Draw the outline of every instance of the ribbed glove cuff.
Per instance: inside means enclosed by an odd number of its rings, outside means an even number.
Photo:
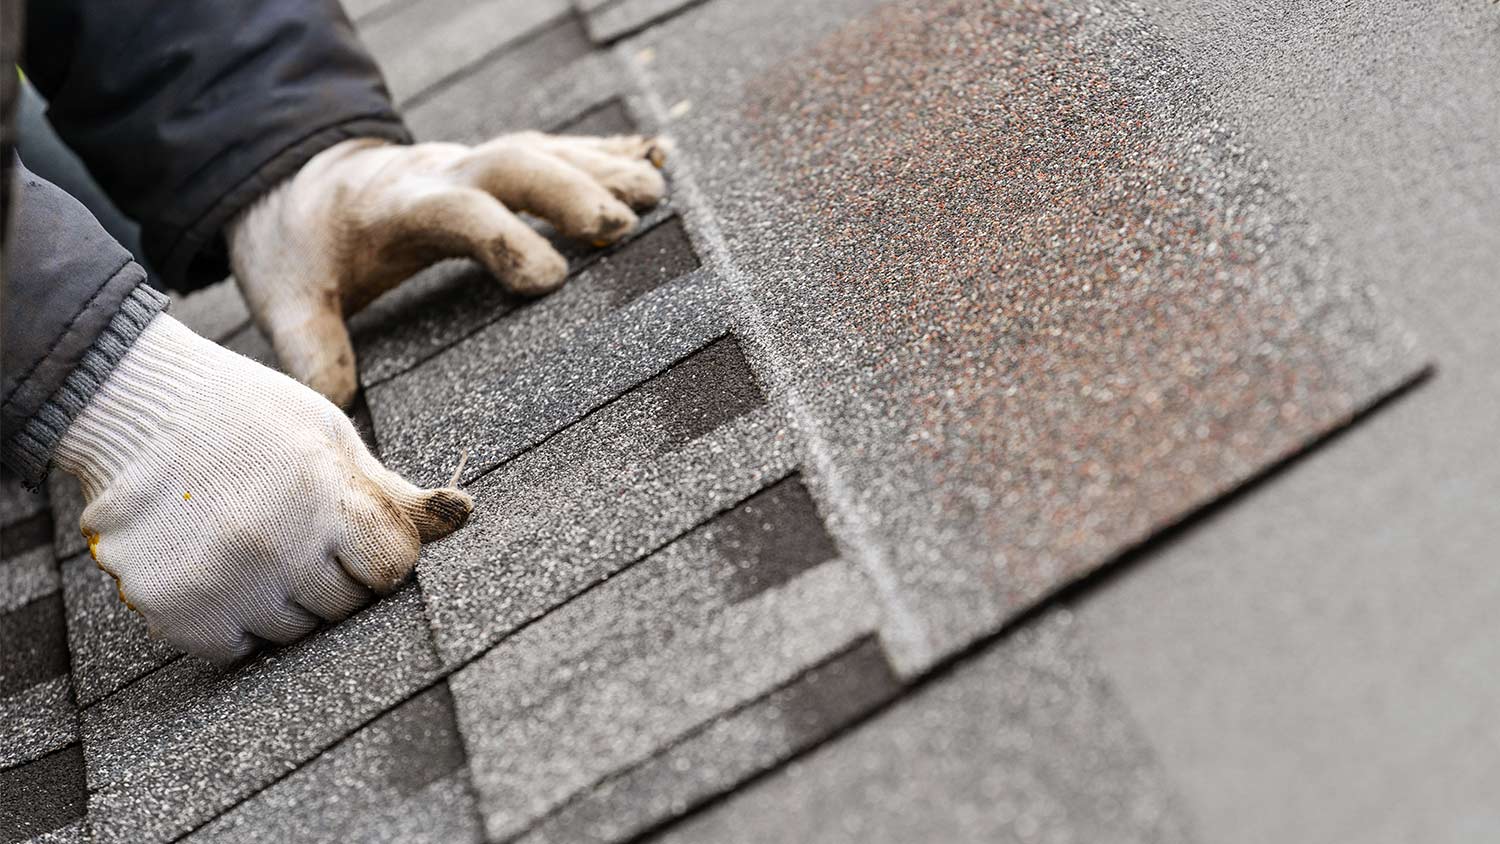
[[[94,497],[133,460],[150,451],[151,444],[171,425],[172,411],[198,388],[205,356],[204,347],[212,344],[163,312],[150,321],[101,386],[59,439],[54,458],[58,466],[78,477],[88,498]]]

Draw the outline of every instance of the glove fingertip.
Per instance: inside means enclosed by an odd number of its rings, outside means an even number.
[[[663,135],[658,135],[649,139],[645,158],[658,170],[663,168],[668,157],[675,152],[676,146],[671,138]]]
[[[410,514],[418,530],[421,541],[425,543],[447,536],[465,524],[474,508],[474,500],[468,493],[454,487],[443,487],[427,491],[416,503],[415,512]]]

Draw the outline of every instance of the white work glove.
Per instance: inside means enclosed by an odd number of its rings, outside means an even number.
[[[87,504],[80,522],[98,566],[116,578],[121,599],[145,617],[152,632],[187,652],[223,663],[234,661],[264,642],[287,643],[306,635],[323,621],[336,621],[399,584],[414,567],[421,543],[445,536],[462,525],[473,507],[471,496],[455,488],[422,490],[385,468],[366,448],[348,418],[326,399],[290,378],[210,342],[163,313],[153,319],[59,441],[54,461],[80,479]]]
[[[343,319],[419,270],[446,257],[471,257],[487,267],[510,291],[530,295],[546,293],[563,283],[568,265],[561,255],[515,212],[526,212],[546,220],[564,235],[602,247],[620,238],[638,223],[633,210],[659,203],[665,188],[659,169],[669,148],[663,140],[633,136],[603,138],[556,136],[531,132],[502,136],[476,147],[442,142],[402,146],[371,139],[349,139],[324,151],[232,221],[227,228],[231,265],[249,307],[287,372],[344,407],[356,394],[355,358]]]

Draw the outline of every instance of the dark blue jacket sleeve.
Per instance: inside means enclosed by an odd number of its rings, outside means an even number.
[[[231,218],[322,150],[349,137],[375,137],[397,142],[411,141],[374,63],[363,48],[336,0],[210,2],[206,0],[30,0],[0,0],[0,73],[11,72],[17,60],[48,101],[48,119],[119,208],[141,225],[145,255],[169,285],[184,291],[223,278],[228,272],[222,229]],[[5,255],[0,307],[3,311],[3,402],[0,406],[0,457],[33,485],[43,476],[57,439],[143,328],[166,304],[145,282],[141,267],[67,194],[18,166],[11,150],[15,79],[7,78],[0,93],[0,194],[0,237]]]
[[[189,289],[223,278],[228,272],[222,230],[229,219],[324,148],[349,137],[375,137],[409,143],[410,137],[393,106],[378,68],[361,44],[337,0],[130,0],[33,0],[27,4],[22,67],[48,101],[48,119],[122,211],[141,224],[144,255],[172,288]]]
[[[18,160],[11,161],[11,205],[4,251],[3,333],[0,338],[0,458],[33,487],[43,478],[55,444],[147,323],[166,306],[166,298],[146,285],[144,269],[96,221],[90,212],[65,192],[26,170]]]

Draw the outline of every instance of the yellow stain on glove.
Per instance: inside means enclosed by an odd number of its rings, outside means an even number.
[[[119,576],[103,564],[98,555],[98,546],[102,536],[97,533],[87,534],[89,551],[91,557],[99,569],[113,578],[116,584],[118,599],[133,611],[137,611],[135,606],[128,600],[123,590],[123,584]]]

